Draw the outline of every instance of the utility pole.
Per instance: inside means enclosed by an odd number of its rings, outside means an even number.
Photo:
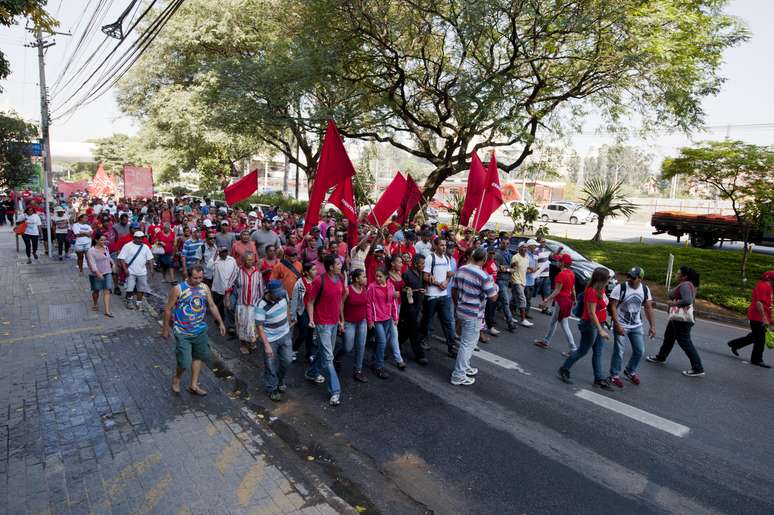
[[[45,50],[55,44],[54,42],[48,42],[43,39],[42,29],[38,27],[35,31],[36,42],[32,46],[37,47],[39,63],[39,75],[41,106],[41,130],[43,157],[43,167],[44,199],[45,219],[48,220],[49,227],[47,231],[47,244],[49,257],[53,256],[53,249],[51,236],[50,223],[49,194],[49,180],[51,172],[51,157],[49,131],[49,105],[45,74]]]

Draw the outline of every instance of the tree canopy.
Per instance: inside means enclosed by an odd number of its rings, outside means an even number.
[[[35,142],[38,136],[38,126],[26,122],[16,114],[12,113],[0,113],[0,186],[11,188],[16,188],[29,181],[35,171],[31,158],[30,143]]]
[[[44,30],[51,30],[57,25],[56,21],[47,14],[44,8],[47,2],[46,0],[0,0],[0,25],[9,27],[14,24],[19,17],[25,17],[31,20],[35,27],[39,27]],[[0,51],[0,79],[6,78],[10,73],[10,67],[2,51]]]
[[[722,81],[719,72],[723,51],[749,37],[741,21],[724,13],[725,0],[631,0],[609,1],[545,0],[286,0],[218,1],[192,0],[183,6],[153,46],[121,85],[120,102],[125,111],[154,126],[189,111],[198,113],[190,130],[197,135],[218,134],[217,149],[238,138],[255,147],[262,143],[283,153],[313,179],[326,118],[335,118],[343,136],[387,143],[433,165],[423,189],[429,199],[445,179],[468,168],[472,151],[509,149],[499,167],[507,173],[519,168],[545,133],[559,133],[578,124],[591,109],[601,114],[608,122],[621,124],[632,114],[646,126],[668,126],[688,130],[702,123],[701,99],[718,91]],[[185,98],[174,110],[170,99],[179,95]],[[185,140],[162,142],[180,148]]]

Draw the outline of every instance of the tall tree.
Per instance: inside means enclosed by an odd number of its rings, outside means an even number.
[[[772,178],[774,171],[774,148],[747,144],[740,141],[709,141],[695,147],[686,147],[681,149],[678,157],[665,159],[662,168],[662,177],[668,180],[674,177],[688,178],[710,186],[722,197],[730,201],[733,212],[742,230],[743,254],[740,272],[743,281],[746,281],[746,268],[750,250],[751,237],[762,230],[774,214],[774,185]]]
[[[644,150],[633,146],[621,144],[604,145],[599,148],[596,155],[587,157],[584,174],[587,178],[602,177],[609,181],[614,183],[620,180],[629,190],[638,192],[642,191],[647,177],[654,175],[651,170],[651,164],[653,160],[653,155]]]
[[[597,229],[591,241],[601,241],[602,231],[607,218],[615,218],[620,216],[629,217],[636,211],[636,206],[626,199],[622,190],[622,181],[613,182],[603,177],[595,177],[586,180],[583,191],[583,202],[586,208],[593,213],[597,215]]]
[[[12,113],[0,113],[0,186],[11,189],[15,189],[29,181],[35,172],[31,159],[30,144],[38,138],[38,126],[26,122],[17,115]]]
[[[18,18],[23,17],[28,18],[34,26],[50,32],[57,24],[55,20],[47,14],[44,8],[47,2],[46,0],[0,0],[0,25],[9,27],[16,23]],[[2,51],[0,51],[0,79],[6,78],[10,73],[10,66]],[[0,92],[2,92],[2,87],[0,87]]]

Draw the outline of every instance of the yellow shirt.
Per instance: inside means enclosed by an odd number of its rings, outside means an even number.
[[[526,276],[529,260],[527,256],[522,256],[517,253],[512,257],[510,265],[513,270],[511,274],[511,283],[517,285],[524,285],[526,280]]]

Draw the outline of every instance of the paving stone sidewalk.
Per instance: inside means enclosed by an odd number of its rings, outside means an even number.
[[[22,253],[16,254],[14,235],[5,227],[0,230],[0,348],[0,513],[288,513],[321,514],[348,511],[339,501],[279,452],[241,404],[232,401],[209,369],[203,370],[201,385],[211,393],[205,398],[170,393],[169,385],[174,366],[173,345],[158,338],[158,324],[150,315],[124,309],[123,303],[114,301],[113,320],[91,310],[87,278],[78,275],[74,260],[52,261],[41,253],[39,261],[28,266]]]

